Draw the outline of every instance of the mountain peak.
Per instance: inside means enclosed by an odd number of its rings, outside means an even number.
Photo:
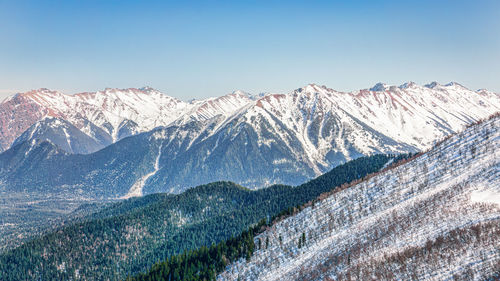
[[[293,92],[303,93],[301,92],[312,93],[320,92],[326,88],[324,86],[320,86],[314,83],[311,83],[303,87],[298,89],[295,91]]]
[[[59,92],[46,88],[37,88],[39,89],[34,89],[24,92],[19,92],[9,96],[5,98],[2,102],[3,103],[16,99],[20,97],[25,97],[32,98],[36,96],[40,97],[41,96],[51,95],[56,94],[63,94]]]
[[[51,90],[47,88],[40,88],[38,89],[31,90],[25,93],[21,93],[17,96],[20,96],[28,98],[38,103],[43,103],[47,101],[47,100],[58,99],[66,95],[56,90]]]
[[[92,93],[80,93],[75,95],[98,94],[102,94],[107,96],[112,95],[116,95],[120,96],[127,95],[153,95],[162,94],[166,96],[167,96],[160,91],[151,87],[147,86],[143,86],[145,87],[135,88],[108,88],[108,87],[103,90]],[[172,97],[171,97],[173,99],[177,99]]]
[[[466,87],[457,82],[451,81],[453,82],[450,82],[444,85],[446,87],[451,87],[456,88],[467,89]]]
[[[237,96],[242,96],[248,97],[252,96],[248,93],[242,90],[236,90],[234,91],[230,94]]]
[[[44,94],[51,93],[55,93],[58,91],[47,89],[49,88],[39,88],[37,89],[33,89],[22,94],[24,94],[28,95],[33,94]]]
[[[135,90],[139,90],[140,89],[130,88],[123,89],[115,88],[111,88],[107,87],[102,91],[100,92],[105,93],[115,93],[131,91]]]
[[[388,88],[387,84],[380,82],[379,82],[373,86],[373,87],[368,90],[378,92],[381,91],[386,91]]]
[[[400,85],[399,88],[401,89],[405,89],[412,88],[418,85],[416,83],[412,81],[407,81],[409,82],[406,82]]]
[[[442,86],[442,85],[435,81],[434,81],[430,83],[425,85],[425,87],[432,89],[436,88],[434,87]]]
[[[143,93],[159,93],[163,94],[162,92],[157,89],[154,88],[149,86],[145,86],[137,89],[131,88],[133,90],[137,90]]]
[[[159,91],[149,86],[145,86],[138,89],[141,91],[147,92],[154,91]]]

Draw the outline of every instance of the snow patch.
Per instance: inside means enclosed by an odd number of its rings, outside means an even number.
[[[477,190],[470,193],[471,200],[472,202],[479,203],[491,203],[500,206],[500,192],[491,190]]]
[[[127,199],[133,197],[139,197],[143,195],[143,189],[148,179],[154,175],[160,169],[159,164],[159,162],[163,145],[162,143],[159,147],[157,156],[155,162],[153,171],[145,175],[132,185],[127,194],[119,198],[120,199]]]

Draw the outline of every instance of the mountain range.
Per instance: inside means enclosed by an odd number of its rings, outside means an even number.
[[[107,89],[100,92],[69,95],[45,89],[35,90],[8,98],[0,104],[0,143],[5,152],[0,155],[0,191],[44,191],[61,194],[79,194],[94,198],[125,198],[156,192],[180,193],[189,187],[220,180],[229,180],[253,189],[276,183],[295,185],[321,174],[342,163],[361,156],[382,153],[405,153],[425,150],[438,140],[462,129],[467,125],[500,110],[500,95],[484,90],[472,91],[457,83],[442,85],[434,83],[423,86],[410,82],[399,86],[390,86],[380,83],[371,88],[352,92],[341,92],[322,86],[311,84],[286,94],[263,94],[254,96],[238,91],[221,97],[183,102],[151,88],[131,89]]]
[[[230,113],[249,102],[248,96],[238,92],[219,98],[200,101],[194,100],[188,103],[166,95],[149,87],[144,88],[114,89],[107,88],[103,91],[79,93],[70,95],[44,88],[14,95],[4,100],[0,105],[0,147],[4,150],[28,138],[42,138],[49,139],[59,146],[64,147],[66,152],[86,154],[94,152],[128,136],[151,130],[157,127],[164,126],[171,124],[182,116],[189,116],[188,119],[197,120],[205,120],[219,114]],[[57,119],[61,120],[66,128],[50,132],[64,138],[59,140],[56,136],[53,140],[47,131],[59,127],[54,121],[44,121],[44,119],[52,120]],[[86,146],[75,142],[70,138],[76,129],[81,131],[78,137],[84,137]],[[16,141],[22,133],[26,133],[22,138]]]
[[[498,265],[498,253],[491,250],[498,233],[498,113],[500,109],[500,95],[484,90],[472,91],[457,83],[419,85],[410,82],[399,86],[391,86],[380,83],[369,89],[346,93],[311,84],[286,94],[262,94],[255,96],[239,91],[221,97],[183,102],[150,88],[132,89],[107,89],[101,92],[70,95],[43,89],[9,97],[0,104],[0,124],[3,151],[0,156],[0,240],[7,243],[0,248],[1,274],[13,280],[38,277],[71,279],[85,276],[91,279],[112,276],[117,279],[146,270],[157,260],[174,256],[167,266],[176,266],[177,261],[194,259],[187,274],[203,273],[213,279],[218,272],[220,279],[331,279],[376,276],[380,279],[430,279],[436,271],[439,279],[464,276],[488,277]],[[210,250],[217,255],[217,268],[196,262],[198,250],[175,258],[184,249],[191,249],[217,242],[224,243]],[[394,165],[395,154],[420,152],[410,162]],[[72,221],[64,221],[64,215],[76,209],[69,217]],[[147,274],[138,276],[139,280],[149,280]],[[253,224],[256,229],[240,232]],[[442,259],[447,263],[428,262]],[[162,268],[156,264],[151,272]],[[374,258],[372,252],[382,253]],[[481,121],[495,113],[488,121]]]

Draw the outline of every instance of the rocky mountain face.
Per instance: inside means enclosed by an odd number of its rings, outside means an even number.
[[[50,140],[54,145],[67,152],[77,154],[85,154],[99,150],[113,142],[108,133],[89,122],[85,125],[93,130],[93,137],[90,136],[84,133],[69,122],[63,119],[48,117],[36,123],[30,127],[13,142],[12,146],[15,146],[24,142],[29,142],[35,140]]]
[[[125,137],[150,130],[156,127],[168,124],[175,119],[179,111],[185,109],[187,104],[150,88],[143,88],[139,89],[131,88],[122,90],[116,89],[107,89],[103,91],[70,95],[46,89],[35,90],[13,96],[4,100],[0,105],[0,145],[2,150],[8,149],[15,140],[26,130],[49,125],[42,119],[49,118],[56,118],[65,121],[80,130],[79,135],[85,134],[84,138],[92,138],[98,145],[92,147],[87,150],[79,151],[83,153],[90,153],[103,148]],[[49,138],[54,144],[58,142]],[[65,137],[64,134],[57,137]]]
[[[409,280],[493,280],[499,277],[500,253],[498,249],[500,234],[500,114],[488,120],[474,125],[464,131],[445,140],[426,153],[406,163],[371,177],[362,182],[321,197],[319,201],[307,207],[297,214],[276,223],[254,239],[256,245],[261,245],[248,260],[242,259],[230,265],[227,270],[218,276],[218,280],[342,280],[346,279]]]
[[[70,95],[46,89],[41,89],[15,95],[0,102],[0,145],[2,150],[8,149],[22,133],[34,126],[47,126],[46,122],[39,122],[46,118],[56,118],[66,121],[99,144],[95,148],[80,153],[91,153],[125,137],[152,130],[157,127],[175,125],[180,126],[193,121],[203,121],[222,116],[221,125],[238,116],[245,115],[245,122],[257,127],[259,119],[278,119],[282,124],[271,124],[280,126],[299,134],[301,145],[309,152],[308,158],[314,157],[323,158],[322,150],[326,150],[319,145],[325,134],[316,139],[320,129],[328,130],[332,119],[346,123],[358,123],[394,140],[421,149],[440,137],[461,128],[464,124],[497,110],[499,106],[499,95],[485,90],[471,91],[456,83],[444,85],[433,83],[423,86],[410,82],[397,87],[379,83],[372,88],[348,93],[340,92],[321,86],[311,84],[287,94],[268,94],[253,96],[237,91],[221,97],[184,102],[148,87],[137,89],[107,89],[103,91]],[[376,142],[362,144],[365,151],[376,149]],[[357,137],[364,137],[358,134],[351,136],[350,144]],[[362,146],[360,141],[357,145]]]
[[[18,94],[4,100],[0,105],[0,148],[2,152],[20,141],[27,140],[25,135],[19,141],[15,140],[27,130],[54,131],[54,123],[43,119],[58,119],[66,125],[71,125],[81,132],[72,131],[76,135],[70,135],[73,138],[83,138],[82,142],[88,142],[88,138],[94,139],[92,146],[74,150],[70,148],[66,152],[88,154],[103,148],[125,137],[152,130],[157,127],[170,125],[175,121],[182,124],[197,120],[205,120],[220,115],[226,116],[252,101],[248,95],[239,91],[221,97],[184,102],[148,87],[138,89],[134,88],[124,89],[107,89],[97,92],[68,95],[59,92],[46,89],[34,90],[26,93]],[[55,140],[66,137],[61,128],[58,135],[34,133],[29,134],[33,138],[41,138],[49,140],[59,145],[62,140]],[[67,144],[71,141],[68,135]]]
[[[380,84],[371,89],[345,93],[312,84],[287,94],[270,94],[254,97],[239,91],[220,97],[186,103],[169,97],[150,88],[121,90],[108,89],[103,92],[78,94],[71,96],[45,90],[16,96],[2,103],[3,109],[18,99],[32,99],[33,116],[55,116],[34,123],[15,141],[11,149],[0,155],[0,190],[28,190],[49,189],[61,191],[76,189],[83,194],[116,198],[126,198],[159,191],[177,193],[189,187],[220,180],[228,180],[253,188],[258,188],[275,183],[296,185],[325,172],[337,165],[361,156],[382,153],[414,152],[428,148],[432,143],[463,128],[464,126],[500,110],[500,96],[484,90],[471,91],[456,83],[446,85],[432,84],[420,86],[410,82],[397,87]],[[30,144],[40,145],[43,141],[64,153],[48,154],[43,157],[32,153],[38,150]],[[38,173],[37,177],[27,177],[27,171]],[[70,155],[74,153],[85,153],[97,151],[86,155]],[[15,110],[15,116],[25,116]],[[47,109],[56,105],[58,109]]]

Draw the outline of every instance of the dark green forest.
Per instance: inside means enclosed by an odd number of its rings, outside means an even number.
[[[137,275],[138,280],[164,280],[162,276],[170,276],[171,280],[188,280],[211,279],[229,262],[237,258],[253,254],[253,237],[264,225],[280,217],[294,212],[295,208],[315,199],[321,194],[380,170],[393,156],[385,154],[359,158],[337,167],[322,176],[296,187],[277,185],[254,191],[230,182],[217,182],[192,188],[178,195],[156,194],[122,201],[105,208],[83,220],[37,238],[0,255],[0,280],[119,280],[148,270],[149,275]]]
[[[254,237],[276,222],[300,211],[309,204],[314,204],[320,194],[332,192],[336,189],[331,187],[343,188],[354,181],[358,181],[369,174],[360,167],[369,167],[374,164],[379,168],[373,172],[379,171],[390,158],[383,155],[360,158],[338,167],[330,172],[295,188],[289,188],[293,191],[289,195],[291,199],[296,195],[301,196],[303,200],[297,198],[301,203],[295,206],[290,204],[288,208],[283,209],[268,220],[263,219],[240,234],[217,244],[213,244],[209,247],[203,246],[195,250],[189,250],[177,255],[172,256],[161,262],[154,264],[147,272],[128,277],[126,281],[201,280],[215,280],[218,273],[222,272],[229,263],[241,258],[249,260],[255,249],[267,248],[269,241],[259,241],[255,245]],[[394,163],[401,163],[401,160],[409,159],[412,154],[394,157]],[[299,241],[299,245],[307,240],[304,232]],[[352,180],[341,181],[348,178]]]

